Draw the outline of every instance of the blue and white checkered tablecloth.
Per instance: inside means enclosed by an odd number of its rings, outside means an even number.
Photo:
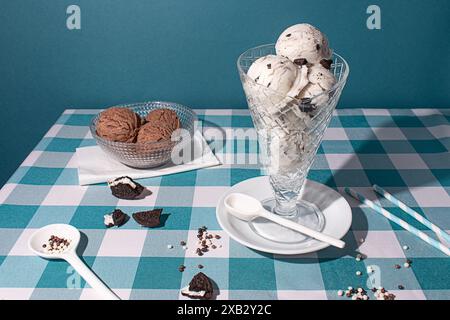
[[[450,299],[450,258],[350,198],[353,213],[353,224],[345,239],[348,246],[344,251],[330,248],[309,255],[280,257],[251,250],[230,239],[220,228],[215,217],[215,206],[218,199],[229,187],[245,179],[261,175],[259,167],[233,164],[139,181],[154,193],[142,200],[127,201],[114,198],[106,184],[78,186],[75,153],[77,147],[95,145],[87,125],[97,110],[82,109],[65,111],[0,191],[0,299],[85,299],[97,297],[64,261],[47,261],[32,255],[27,247],[27,239],[35,229],[51,223],[70,223],[83,232],[83,258],[102,279],[124,299],[181,299],[179,291],[198,271],[197,264],[206,266],[201,270],[212,278],[220,289],[219,299],[348,299],[337,296],[336,290],[367,285],[366,265],[374,265],[377,282],[401,299]],[[342,187],[351,187],[373,199],[377,197],[370,189],[375,182],[444,229],[450,230],[450,109],[343,109],[336,111],[308,177],[342,191]],[[103,224],[103,215],[118,208],[129,213],[160,206],[170,215],[162,228],[143,229],[132,219],[120,229],[106,229]],[[228,132],[237,128],[251,128],[252,123],[247,110],[196,110],[204,123],[204,130]],[[199,258],[194,251],[197,228],[204,225],[221,235],[221,247]],[[379,199],[382,205],[422,230],[429,231],[384,200]],[[232,141],[217,152],[220,157],[235,156],[239,141]],[[255,143],[242,142],[246,153],[256,155]],[[407,257],[412,260],[411,268],[394,269],[395,264],[402,265]],[[354,257],[358,251],[368,258],[358,262]],[[183,250],[179,244],[181,240],[187,240],[188,250]],[[177,270],[182,263],[187,269],[182,273]],[[174,244],[174,249],[168,249],[167,244]],[[406,288],[400,291],[397,285],[402,285]],[[358,270],[364,275],[356,276]]]

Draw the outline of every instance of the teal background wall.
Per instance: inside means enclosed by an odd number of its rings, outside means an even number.
[[[352,70],[339,107],[450,107],[450,0],[391,0],[387,1],[345,0],[111,0],[41,0],[0,0],[0,148],[2,152],[0,174],[1,186],[65,108],[102,107],[120,103],[158,99],[175,101],[196,107],[246,107],[235,66],[235,60],[244,49],[260,44],[274,42],[284,27],[301,22],[308,22],[318,27],[327,34],[334,49],[348,59]],[[366,26],[366,7],[374,3],[381,7],[382,30],[368,30]],[[82,30],[71,30],[66,29],[66,8],[71,4],[80,5]]]

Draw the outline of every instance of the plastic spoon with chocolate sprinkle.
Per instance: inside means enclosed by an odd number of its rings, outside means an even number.
[[[119,297],[110,290],[86,265],[79,257],[76,252],[80,239],[80,234],[79,230],[72,226],[67,224],[50,224],[35,231],[29,239],[28,244],[30,250],[40,257],[47,259],[61,259],[66,261],[77,271],[80,276],[84,278],[89,285],[98,292],[103,299],[108,300],[120,300]],[[60,238],[65,238],[71,241],[67,248],[60,252],[52,253],[48,252],[43,248],[43,244],[47,242],[51,235],[56,235]]]

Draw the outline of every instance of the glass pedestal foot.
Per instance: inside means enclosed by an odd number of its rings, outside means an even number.
[[[311,239],[311,238],[298,232],[279,225],[263,218],[257,218],[249,222],[250,227],[260,236],[269,240],[282,243],[302,243]],[[324,216],[321,210],[314,204],[300,199],[297,203],[296,212],[291,215],[282,217],[301,224],[317,231],[322,231],[325,223]],[[263,201],[262,204],[268,211],[273,212],[276,204],[275,198],[271,198]]]

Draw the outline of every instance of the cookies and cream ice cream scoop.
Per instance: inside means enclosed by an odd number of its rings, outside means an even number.
[[[328,104],[330,97],[325,91],[332,89],[336,82],[334,75],[330,70],[332,65],[331,53],[326,36],[316,28],[309,24],[302,23],[294,25],[286,29],[279,37],[275,47],[276,55],[270,55],[264,56],[254,61],[247,73],[249,79],[244,79],[243,84],[249,104],[257,110],[255,120],[260,123],[258,135],[261,141],[267,141],[265,151],[269,156],[271,164],[267,172],[287,173],[298,168],[304,163],[309,163],[308,159],[314,155],[314,140],[310,137],[313,124],[313,118]]]
[[[286,57],[296,64],[301,65],[306,62],[314,64],[319,63],[323,59],[330,59],[332,53],[329,47],[327,37],[319,30],[310,24],[304,23],[291,26],[282,32],[277,41],[275,46],[277,55],[280,55]]]
[[[258,92],[258,97],[263,104],[275,104],[282,100],[283,98],[288,92],[292,86],[297,76],[298,69],[296,65],[288,59],[284,57],[275,55],[266,55],[254,61],[248,70],[247,74],[254,82],[253,90]]]
[[[284,94],[288,92],[292,85],[297,75],[297,66],[285,57],[273,55],[267,55],[256,60],[249,69],[247,75],[257,83],[271,89]]]
[[[288,94],[290,96],[301,100],[307,98],[311,98],[311,104],[317,107],[323,105],[328,102],[329,97],[326,95],[320,95],[324,92],[331,89],[336,83],[336,79],[333,73],[328,69],[319,64],[315,64],[308,67],[306,65],[302,66],[297,78]]]

